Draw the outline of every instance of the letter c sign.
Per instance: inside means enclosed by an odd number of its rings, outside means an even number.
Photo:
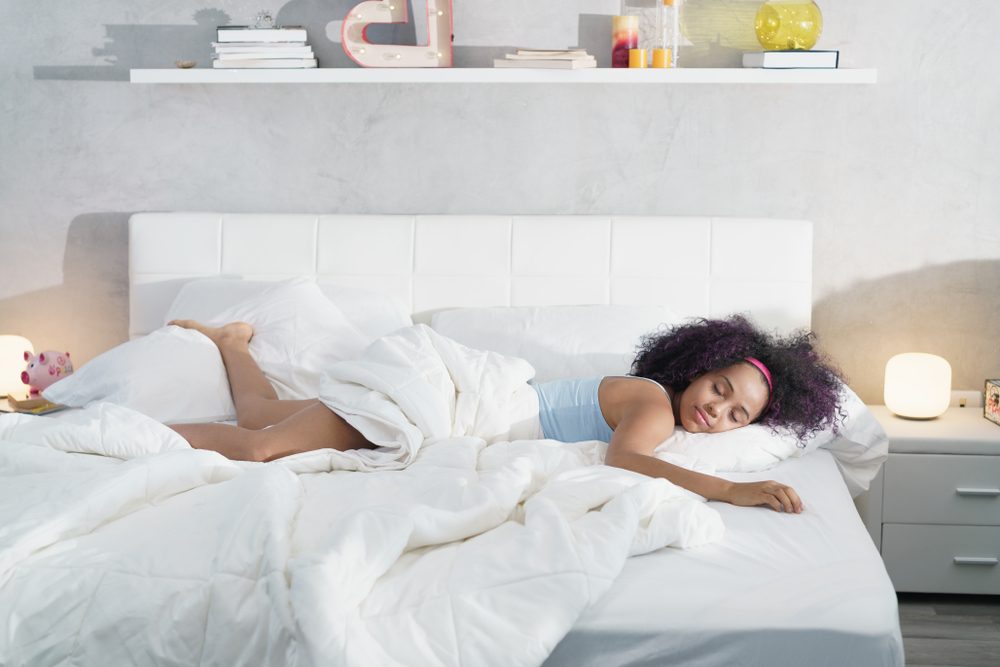
[[[450,67],[452,63],[452,0],[426,0],[428,33],[427,45],[415,46],[372,43],[366,40],[365,31],[371,23],[407,23],[406,0],[367,0],[351,9],[342,24],[342,45],[348,56],[363,67]]]

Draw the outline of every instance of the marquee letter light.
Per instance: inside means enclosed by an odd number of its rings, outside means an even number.
[[[342,24],[342,46],[350,58],[363,67],[450,67],[452,63],[452,0],[426,0],[427,12],[428,39],[426,46],[418,46],[370,43],[366,38],[365,30],[372,23],[404,23],[408,21],[406,6],[406,0],[368,0],[357,5],[351,9]]]

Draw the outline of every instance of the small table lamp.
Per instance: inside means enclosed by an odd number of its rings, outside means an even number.
[[[0,335],[0,397],[23,394],[27,393],[27,387],[21,380],[21,372],[25,370],[26,363],[24,357],[24,351],[34,353],[33,347],[30,341],[22,336],[14,335]]]
[[[924,353],[904,353],[893,356],[886,364],[884,383],[884,401],[887,408],[898,416],[913,419],[933,419],[944,413],[950,404],[951,394],[951,366],[943,357]]]

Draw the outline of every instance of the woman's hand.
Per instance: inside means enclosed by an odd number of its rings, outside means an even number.
[[[792,487],[771,480],[761,482],[741,483],[733,483],[724,499],[734,505],[743,506],[769,506],[776,511],[800,513],[803,508],[802,501]]]

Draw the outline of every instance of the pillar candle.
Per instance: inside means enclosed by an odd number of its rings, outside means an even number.
[[[629,50],[638,47],[638,16],[613,16],[612,21],[612,67],[619,68],[627,68],[629,64]]]
[[[645,49],[634,48],[629,50],[629,68],[647,68],[647,50]]]
[[[671,67],[671,49],[667,48],[654,48],[652,56],[652,68],[667,68]]]

